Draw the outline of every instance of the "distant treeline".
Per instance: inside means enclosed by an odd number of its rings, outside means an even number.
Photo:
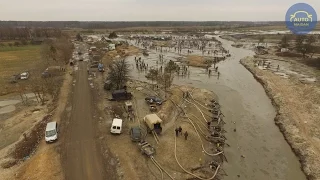
[[[252,26],[271,25],[284,25],[284,22],[250,22],[242,21],[244,22],[238,21],[203,21],[199,22],[195,21],[113,21],[115,22],[109,21],[52,21],[0,21],[0,27],[15,27],[32,28],[36,27],[41,28],[72,28],[95,29],[119,28],[136,27],[164,27],[199,26],[227,26],[248,27]]]
[[[61,30],[56,28],[37,28],[17,27],[6,27],[0,26],[0,40],[33,40],[39,38],[44,38],[57,37],[61,36]]]

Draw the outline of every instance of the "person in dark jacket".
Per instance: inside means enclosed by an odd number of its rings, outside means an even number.
[[[184,134],[185,138],[185,140],[187,140],[188,134],[187,130]]]
[[[178,127],[177,129],[176,127],[175,132],[177,137],[178,137],[179,131]]]
[[[180,125],[178,129],[178,130],[180,134],[181,136],[182,134],[182,129]]]

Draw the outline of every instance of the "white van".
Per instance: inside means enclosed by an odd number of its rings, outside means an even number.
[[[116,134],[121,134],[122,128],[122,119],[114,118],[111,126],[111,133]]]
[[[45,132],[45,141],[48,143],[56,141],[58,138],[58,131],[57,122],[51,122],[47,123],[47,124]]]

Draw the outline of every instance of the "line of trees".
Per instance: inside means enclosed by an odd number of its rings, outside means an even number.
[[[244,21],[242,22],[238,21],[234,22],[220,21],[165,21],[116,21],[112,22],[104,21],[106,22],[100,21],[42,21],[0,21],[0,27],[24,27],[55,28],[75,28],[94,29],[115,28],[138,27],[171,27],[178,26],[176,27],[188,26],[192,27],[201,26],[227,26],[246,27],[255,26],[278,25],[285,25],[285,22],[280,22],[282,21],[276,22],[248,22]]]
[[[122,89],[126,84],[129,79],[130,66],[126,60],[127,59],[121,59],[113,61],[113,62],[109,67],[108,75],[106,80],[112,83],[109,86],[114,89]],[[146,76],[146,77],[153,82],[156,82],[158,87],[163,89],[162,90],[165,92],[165,96],[167,91],[171,86],[173,82],[174,78],[174,74],[178,69],[179,68],[177,64],[172,61],[169,61],[165,66],[164,70],[152,69],[151,68]]]
[[[289,35],[284,35],[279,43],[282,48],[289,48],[290,46],[290,41],[294,40],[294,42],[292,45],[295,51],[299,53],[304,57],[302,58],[306,58],[309,53],[311,58],[312,58],[315,52],[320,50],[317,50],[317,46],[315,46],[315,42],[317,41],[317,38],[320,39],[320,36],[312,35],[295,35],[297,36]]]
[[[167,91],[171,86],[173,82],[174,78],[174,74],[178,69],[179,68],[177,64],[174,62],[170,60],[165,66],[164,71],[162,71],[162,68],[158,69],[150,69],[146,77],[148,80],[152,81],[152,85],[155,81],[157,85],[157,86],[161,88],[163,88],[164,93],[165,91],[165,97]]]
[[[1,27],[0,25],[0,40],[31,40],[35,38],[42,38],[59,37],[63,34],[62,33],[60,29],[50,28],[26,28],[6,27]]]
[[[40,53],[42,61],[38,66],[37,69],[33,71],[32,77],[29,84],[31,91],[35,94],[37,99],[40,103],[44,104],[46,100],[46,95],[50,95],[53,100],[57,98],[62,80],[61,75],[65,73],[65,67],[69,62],[72,57],[74,47],[68,36],[64,35],[55,39],[48,39],[43,42],[41,46]],[[53,68],[48,70],[48,75],[44,77],[42,73],[43,73],[45,69],[52,66],[58,66],[58,68]]]

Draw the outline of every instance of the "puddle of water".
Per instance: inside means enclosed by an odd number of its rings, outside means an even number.
[[[20,100],[6,100],[4,101],[0,101],[0,107],[9,106],[9,105],[13,105],[17,104],[21,102]]]
[[[2,108],[0,108],[0,115],[3,114],[9,113],[15,111],[16,109],[17,108],[13,105],[9,105],[7,106],[6,106]]]

